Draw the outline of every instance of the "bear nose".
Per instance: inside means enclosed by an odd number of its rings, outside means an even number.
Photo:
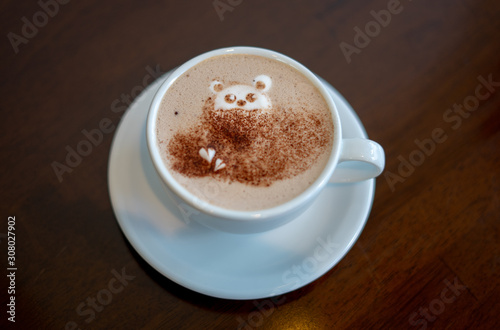
[[[244,100],[238,100],[237,103],[238,106],[244,106],[246,103],[246,101]]]

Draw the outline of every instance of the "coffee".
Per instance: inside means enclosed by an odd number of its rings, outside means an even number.
[[[291,200],[305,190],[317,179],[328,161],[331,152],[334,126],[329,107],[320,92],[304,75],[292,67],[277,60],[254,55],[232,54],[212,57],[192,67],[174,81],[163,97],[157,119],[157,137],[163,160],[173,177],[190,192],[206,202],[225,208],[245,211],[270,208]]]

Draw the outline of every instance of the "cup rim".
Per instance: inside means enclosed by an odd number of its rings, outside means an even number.
[[[339,158],[341,143],[341,124],[337,108],[330,93],[316,75],[299,62],[281,53],[263,48],[244,46],[222,48],[203,53],[189,60],[172,71],[170,75],[162,82],[153,99],[147,116],[146,131],[147,144],[152,161],[157,173],[170,190],[190,206],[202,212],[211,216],[238,221],[263,221],[290,213],[311,201],[327,183],[332,175]],[[157,142],[156,124],[158,114],[163,97],[170,86],[185,72],[197,64],[211,57],[227,54],[244,54],[261,56],[277,60],[291,66],[301,73],[318,89],[325,100],[330,110],[334,126],[333,135],[333,142],[328,161],[318,178],[305,190],[290,200],[271,208],[249,211],[235,210],[213,205],[190,192],[174,179],[162,159]]]

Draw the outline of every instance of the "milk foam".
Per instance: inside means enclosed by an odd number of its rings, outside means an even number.
[[[198,64],[176,80],[164,96],[158,117],[157,134],[162,157],[176,180],[201,199],[222,207],[241,210],[252,210],[272,207],[291,199],[301,193],[318,177],[329,158],[334,127],[327,104],[317,89],[299,72],[289,66],[278,61],[257,56],[232,54],[218,56]]]
[[[272,79],[265,75],[260,75],[253,80],[254,86],[242,85],[235,85],[224,88],[222,82],[215,80],[211,83],[210,88],[216,95],[214,105],[215,110],[229,110],[237,108],[248,111],[259,110],[269,110],[271,107],[271,102],[268,96],[264,92],[269,90],[272,84],[271,80]]]

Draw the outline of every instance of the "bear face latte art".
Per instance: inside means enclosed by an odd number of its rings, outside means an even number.
[[[191,68],[174,81],[163,97],[157,121],[157,136],[163,159],[175,179],[189,191],[201,199],[224,208],[247,211],[273,207],[292,199],[308,188],[320,175],[330,156],[334,128],[330,110],[322,95],[310,81],[294,68],[276,60],[254,55],[233,54],[211,57]]]

